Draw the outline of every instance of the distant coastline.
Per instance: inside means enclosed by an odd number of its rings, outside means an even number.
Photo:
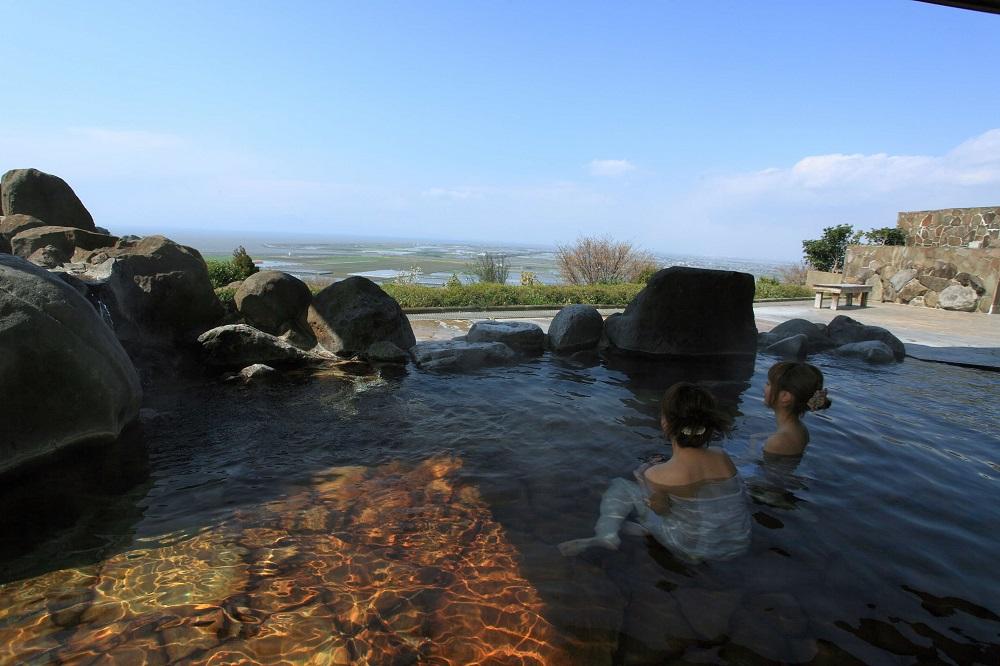
[[[280,270],[307,280],[328,282],[358,274],[378,282],[388,282],[396,279],[413,280],[415,284],[442,285],[455,273],[461,277],[467,264],[479,253],[486,251],[507,255],[511,268],[508,283],[519,284],[522,272],[529,271],[543,284],[562,284],[555,259],[556,248],[543,245],[461,240],[439,240],[373,237],[267,232],[176,230],[168,233],[173,240],[195,247],[206,257],[227,258],[236,246],[244,246],[262,269]],[[710,257],[652,252],[662,266],[676,265],[747,272],[757,277],[777,276],[777,269],[793,262],[729,257]]]

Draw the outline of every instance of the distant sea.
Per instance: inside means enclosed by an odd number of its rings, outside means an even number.
[[[206,257],[228,257],[238,245],[243,245],[261,268],[287,272],[308,281],[323,283],[358,275],[380,282],[403,279],[426,285],[442,285],[454,274],[465,282],[473,281],[465,272],[469,263],[482,253],[488,252],[505,255],[510,266],[508,284],[520,284],[523,272],[530,272],[543,284],[562,284],[556,261],[556,249],[552,247],[463,241],[437,241],[402,239],[371,239],[344,237],[283,236],[277,233],[211,233],[178,231],[170,234],[176,241],[195,247]],[[777,269],[789,263],[730,257],[710,257],[652,253],[661,266],[683,266],[729,270],[751,273],[756,277],[777,275]]]

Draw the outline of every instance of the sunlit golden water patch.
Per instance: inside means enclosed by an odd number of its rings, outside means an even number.
[[[375,468],[347,467],[328,469],[282,499],[239,512],[231,521],[175,542],[129,550],[87,568],[57,571],[0,586],[0,663],[203,664],[534,664],[565,663],[537,592],[520,574],[517,554],[474,487],[456,483],[457,458],[435,458],[414,466],[391,464]]]

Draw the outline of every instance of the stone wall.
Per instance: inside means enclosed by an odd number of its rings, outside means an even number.
[[[987,248],[859,245],[849,246],[845,264],[845,281],[873,285],[871,297],[874,301],[905,303],[912,305],[956,310],[989,312],[997,296],[997,287],[1000,280],[1000,241],[995,241],[995,246]],[[900,213],[900,220],[905,215],[910,213]]]
[[[905,212],[898,212],[897,226],[906,233],[906,245],[911,246],[936,247],[970,247],[975,248],[1000,247],[1000,206]]]

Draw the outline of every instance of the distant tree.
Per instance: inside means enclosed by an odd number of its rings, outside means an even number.
[[[468,273],[475,276],[480,282],[489,283],[506,284],[509,275],[510,267],[506,255],[497,253],[484,252],[466,267]]]
[[[855,234],[852,224],[842,224],[832,227],[824,228],[821,239],[811,240],[804,240],[802,244],[805,257],[809,264],[817,270],[835,272],[843,268],[847,247]]]
[[[802,285],[806,285],[807,273],[810,267],[804,261],[797,264],[791,264],[779,267],[776,270],[779,281],[783,284]]]
[[[242,280],[259,271],[253,260],[242,245],[233,250],[233,256],[232,263],[239,277],[237,279]]]
[[[450,288],[450,289],[463,287],[461,280],[456,272],[453,272],[444,285],[445,288]]]
[[[655,265],[653,255],[627,242],[616,241],[606,237],[581,237],[572,245],[558,247],[557,262],[562,276],[569,284],[584,285],[629,283],[636,282]]]
[[[885,227],[881,228],[874,228],[863,234],[868,244],[875,245],[887,245],[891,246],[898,245],[905,245],[906,235],[904,231],[897,227]]]

